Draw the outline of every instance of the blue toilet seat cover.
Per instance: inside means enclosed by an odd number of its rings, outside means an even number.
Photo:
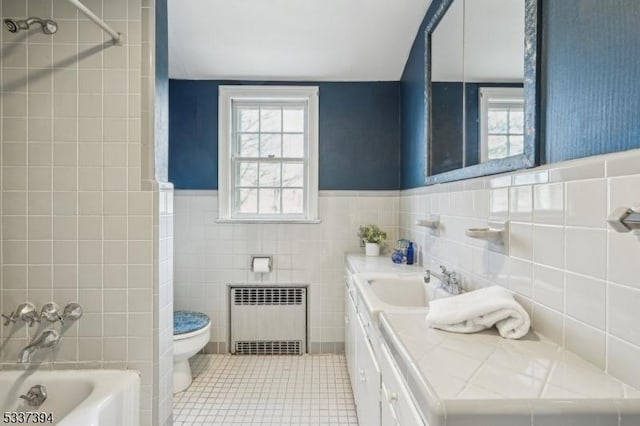
[[[174,311],[174,335],[184,334],[196,331],[206,327],[210,320],[208,316],[200,312],[186,311]]]

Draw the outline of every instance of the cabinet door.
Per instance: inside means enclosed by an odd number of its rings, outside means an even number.
[[[356,348],[355,333],[357,325],[357,315],[354,303],[349,293],[348,289],[346,289],[345,294],[345,354],[349,376],[351,380],[351,384],[354,397],[356,396],[356,366],[355,368],[356,360]]]
[[[400,426],[396,419],[392,404],[388,401],[390,400],[389,393],[384,383],[382,383],[381,388],[381,426]]]
[[[386,391],[386,400],[381,401],[383,406],[386,402],[391,406],[397,422],[403,426],[422,426],[426,425],[413,402],[410,392],[405,384],[401,374],[398,370],[391,354],[385,345],[381,345],[380,351],[381,355],[380,363],[382,372],[382,381]]]
[[[359,424],[369,426],[375,426],[380,425],[380,371],[372,349],[367,337],[366,331],[358,321],[358,326],[356,336],[357,379],[356,405]]]

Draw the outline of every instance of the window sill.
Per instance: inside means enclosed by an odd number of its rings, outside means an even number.
[[[222,224],[229,223],[260,224],[320,224],[322,220],[318,219],[258,219],[254,218],[250,219],[226,218],[218,219],[214,222]]]

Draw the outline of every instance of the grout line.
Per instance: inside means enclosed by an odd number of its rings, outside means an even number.
[[[105,98],[104,81],[105,77],[104,68],[105,68],[104,49],[101,49],[99,53],[101,62],[100,73],[100,93],[101,101],[100,110],[101,114],[100,119],[100,129],[101,159],[101,198],[102,202],[101,223],[101,239],[100,243],[101,253],[101,281],[100,285],[102,302],[101,313],[101,363],[104,367],[105,359],[105,349],[104,351],[105,336],[105,260],[105,187],[104,183],[105,179],[104,156],[105,128],[104,124],[105,118]],[[104,1],[100,1],[100,17],[104,17]]]
[[[29,82],[29,44],[30,34],[28,30],[25,39],[26,67],[24,70],[26,74],[25,85],[25,89],[26,93],[25,100],[26,107],[25,134],[26,165],[25,170],[26,174],[25,185],[25,195],[26,199],[25,214],[25,227],[26,237],[25,235],[26,257],[25,261],[28,265],[29,261],[29,192],[29,154],[28,150],[29,146]],[[26,288],[25,301],[31,298],[30,293],[30,280],[29,267],[25,266]],[[24,334],[27,339],[29,338],[29,331],[25,328]],[[29,10],[29,0],[25,0],[27,11]]]
[[[129,224],[129,157],[130,135],[130,112],[129,108],[130,104],[130,86],[129,75],[130,71],[129,54],[129,42],[119,48],[126,49],[126,70],[125,74],[126,82],[126,118],[124,122],[126,126],[126,138],[125,189],[125,229],[127,241],[125,243],[125,282],[126,296],[125,319],[125,325],[126,329],[125,333],[127,337],[125,342],[126,352],[125,362],[128,364],[130,361],[129,346],[129,321],[130,311],[129,260],[129,237],[130,233]],[[130,33],[128,25],[129,23],[129,1],[126,1],[126,33]],[[104,164],[104,142],[103,140],[103,166]],[[153,365],[153,358],[151,361]]]

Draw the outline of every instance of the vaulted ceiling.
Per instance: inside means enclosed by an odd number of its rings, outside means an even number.
[[[399,79],[417,31],[431,0],[169,0],[169,60],[171,77],[183,79],[222,79],[328,81],[382,81]]]

